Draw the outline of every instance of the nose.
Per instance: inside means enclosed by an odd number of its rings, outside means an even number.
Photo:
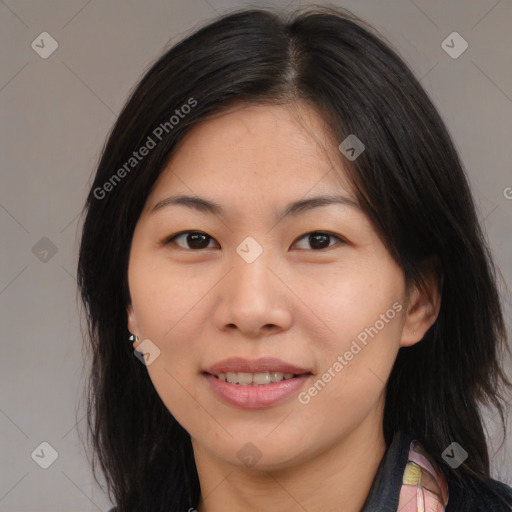
[[[218,303],[214,315],[214,321],[218,329],[226,331],[231,330],[237,330],[246,338],[255,338],[289,329],[292,323],[292,317],[291,304],[293,295],[286,284],[286,280],[280,273],[269,251],[264,250],[262,254],[250,264],[236,253],[231,260],[232,269],[219,284],[217,299]]]

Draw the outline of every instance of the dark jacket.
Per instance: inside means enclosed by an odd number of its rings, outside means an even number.
[[[396,433],[381,462],[369,493],[361,512],[397,512],[402,481],[408,457],[410,445],[414,437],[403,432]],[[446,512],[512,512],[512,488],[504,483],[489,478],[486,484],[479,484],[473,491],[463,490],[450,479],[450,474],[446,472],[449,496]],[[508,500],[511,505],[502,504],[500,497],[504,500]],[[108,512],[117,512],[115,507]]]
[[[402,479],[407,462],[410,444],[414,437],[405,433],[397,432],[394,437],[379,467],[367,499],[361,512],[397,512]],[[463,490],[450,479],[450,474],[445,472],[447,478],[449,497],[445,512],[512,512],[512,488],[505,484],[489,478],[487,485],[481,484],[473,491]],[[508,500],[510,505],[501,504],[499,499],[493,495],[493,490],[500,496]]]

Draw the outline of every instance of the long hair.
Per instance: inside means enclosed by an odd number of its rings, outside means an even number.
[[[470,489],[489,480],[489,458],[480,405],[497,408],[505,431],[504,398],[512,386],[499,362],[508,347],[492,258],[479,224],[464,169],[442,119],[419,82],[387,40],[347,10],[324,7],[309,7],[289,15],[269,10],[242,10],[220,17],[171,47],[150,67],[131,94],[105,144],[85,206],[78,267],[78,283],[86,313],[91,369],[87,388],[88,430],[94,449],[93,473],[98,462],[106,479],[109,496],[117,502],[118,511],[184,511],[198,504],[200,488],[189,435],[171,415],[154,389],[144,365],[134,357],[128,333],[126,308],[130,301],[127,277],[129,253],[134,229],[150,191],[182,138],[197,124],[231,106],[244,103],[283,104],[305,101],[323,116],[334,140],[341,142],[352,133],[365,143],[365,151],[353,162],[339,154],[362,207],[384,243],[402,269],[407,282],[420,285],[427,269],[434,269],[443,287],[440,315],[419,344],[400,350],[387,384],[383,427],[387,444],[398,429],[410,431],[419,439],[458,489]],[[457,470],[444,463],[440,454],[455,440],[470,454]],[[151,139],[154,145],[144,158],[134,158],[134,154]]]

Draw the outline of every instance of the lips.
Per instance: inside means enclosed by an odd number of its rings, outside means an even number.
[[[274,358],[267,357],[254,360],[250,360],[242,358],[230,358],[219,362],[207,368],[202,372],[209,387],[218,398],[228,405],[243,409],[259,409],[276,406],[298,392],[306,385],[312,374],[308,369]]]
[[[204,373],[217,376],[220,374],[235,373],[247,373],[256,374],[268,372],[273,372],[285,374],[292,374],[295,376],[312,373],[308,369],[288,363],[276,358],[270,358],[268,357],[255,360],[250,360],[242,358],[230,358],[219,362],[205,369]]]
[[[277,406],[282,403],[284,403],[306,386],[311,376],[310,374],[303,374],[290,379],[268,384],[258,385],[242,385],[230,383],[220,379],[208,373],[204,373],[205,382],[209,388],[217,398],[225,404],[236,408],[249,410],[260,409]]]

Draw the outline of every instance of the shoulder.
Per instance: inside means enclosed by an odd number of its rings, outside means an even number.
[[[489,478],[488,482],[488,486],[483,494],[487,502],[487,506],[485,510],[491,512],[512,512],[512,487],[500,481]]]
[[[512,487],[500,481],[488,478],[486,480],[475,484],[471,489],[462,488],[455,485],[450,486],[450,497],[446,508],[446,512],[512,512]]]

